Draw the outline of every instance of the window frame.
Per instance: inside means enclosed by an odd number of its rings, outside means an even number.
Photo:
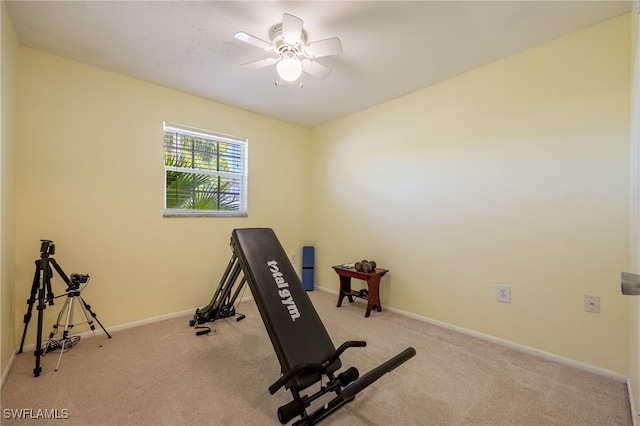
[[[187,126],[169,122],[163,122],[163,217],[248,217],[248,211],[247,202],[248,196],[248,139]],[[212,210],[190,209],[167,208],[167,171],[197,174],[232,178],[240,180],[240,205],[239,210]],[[224,172],[214,171],[202,169],[171,166],[166,165],[166,159],[164,137],[167,132],[182,134],[188,136],[236,145],[240,147],[242,162],[242,173]]]

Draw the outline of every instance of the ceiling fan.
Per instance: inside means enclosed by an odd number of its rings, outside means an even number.
[[[342,45],[338,36],[310,43],[307,43],[306,34],[303,28],[303,21],[299,18],[290,14],[284,13],[282,23],[274,26],[270,31],[271,39],[270,43],[244,32],[238,32],[233,36],[237,39],[277,55],[277,57],[270,57],[240,65],[242,68],[252,70],[261,68],[275,64],[278,77],[286,82],[294,82],[300,77],[303,71],[318,79],[324,79],[331,73],[331,69],[315,60],[317,58],[338,54],[342,52]],[[277,86],[280,80],[275,80]]]

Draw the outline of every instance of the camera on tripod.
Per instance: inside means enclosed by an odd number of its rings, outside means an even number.
[[[81,284],[87,283],[90,277],[88,274],[81,274],[73,273],[70,278],[72,283]]]
[[[68,285],[67,291],[71,291],[78,290],[81,284],[85,284],[89,281],[90,277],[88,274],[82,274],[74,273],[70,275],[70,280],[67,285]]]

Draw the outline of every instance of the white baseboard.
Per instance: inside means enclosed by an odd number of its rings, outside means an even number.
[[[133,328],[154,323],[179,317],[195,313],[196,308],[181,311],[145,319],[122,324],[114,326],[109,328],[108,331],[115,332]]]
[[[384,309],[394,313],[425,322],[467,335],[502,346],[522,352],[529,353],[547,359],[551,360],[586,371],[615,380],[622,383],[627,383],[628,377],[624,375],[605,369],[575,360],[526,346],[472,330],[408,312],[393,307],[383,306]],[[338,291],[322,287],[314,287],[320,291],[338,295]]]
[[[640,413],[638,410],[639,407],[636,406],[636,402],[632,387],[631,378],[627,378],[627,385],[628,395],[630,403],[632,422],[633,426],[640,426]]]
[[[17,350],[14,350],[5,369],[2,374],[2,375],[0,379],[0,389],[3,387],[7,377],[15,359]]]

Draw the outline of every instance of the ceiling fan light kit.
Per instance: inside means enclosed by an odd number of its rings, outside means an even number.
[[[298,79],[301,75],[303,69],[302,64],[297,58],[285,58],[276,63],[276,67],[278,75],[284,80],[292,82]]]
[[[307,44],[306,39],[306,34],[303,30],[303,21],[299,18],[284,12],[282,22],[271,29],[271,39],[270,43],[244,32],[239,32],[234,35],[235,38],[271,53],[276,54],[276,58],[271,57],[251,62],[241,65],[243,69],[253,70],[276,64],[277,75],[276,86],[280,79],[286,82],[293,82],[299,79],[303,71],[317,79],[324,79],[331,73],[331,69],[313,59],[342,53],[342,44],[338,37],[334,37]]]

